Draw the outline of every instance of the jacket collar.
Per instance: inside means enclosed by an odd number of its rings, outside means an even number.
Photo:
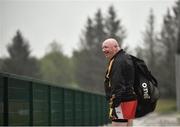
[[[125,50],[121,49],[110,59],[110,61],[115,58],[118,54],[125,52],[123,51]]]

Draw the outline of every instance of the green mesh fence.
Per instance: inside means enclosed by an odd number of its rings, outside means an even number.
[[[29,83],[25,81],[20,80],[13,78],[9,78],[8,81],[8,112],[8,117],[9,125],[28,125],[29,123],[29,91]]]
[[[75,99],[74,97],[75,106],[74,104],[75,108],[74,106],[75,116],[75,124],[74,125],[78,126],[82,126],[84,121],[83,120],[84,113],[83,110],[84,112],[83,101],[83,93],[81,92],[75,92],[75,97],[74,95]]]
[[[74,118],[73,120],[74,116],[74,91],[66,89],[65,88],[64,95],[64,125],[67,126],[74,125]]]
[[[22,77],[8,74],[0,73],[0,125],[25,126],[32,125],[36,126],[40,125],[41,126],[72,126],[76,125],[77,126],[97,126],[107,124],[108,120],[107,113],[107,107],[108,109],[107,103],[103,95],[100,95],[77,90],[70,89],[59,87],[36,80],[25,77]]]
[[[96,116],[97,112],[97,105],[96,107],[97,103],[97,100],[95,99],[97,99],[95,95],[92,95],[91,98],[91,119],[92,117],[91,123],[93,126],[97,125],[97,114]]]
[[[56,126],[54,125],[58,125],[63,126],[64,124],[64,89],[56,87],[52,87],[51,90],[51,125]]]
[[[3,99],[4,95],[3,97],[4,93],[3,90],[4,92],[3,88],[4,90],[3,83],[3,77],[0,76],[0,126],[4,125],[3,124],[4,119],[3,118],[3,111],[4,113],[3,108],[4,102],[3,104]]]
[[[41,125],[45,126],[49,125],[49,110],[48,95],[48,86],[46,86],[42,84],[33,83],[33,125]]]

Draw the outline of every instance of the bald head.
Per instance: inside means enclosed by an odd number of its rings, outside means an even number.
[[[110,59],[120,50],[120,47],[118,43],[115,39],[111,38],[107,39],[102,43],[102,50],[107,58]]]
[[[110,46],[120,47],[119,46],[118,42],[114,39],[112,38],[108,38],[110,39],[107,39],[102,43]]]

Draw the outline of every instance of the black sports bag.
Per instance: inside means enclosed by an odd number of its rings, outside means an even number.
[[[136,118],[144,116],[149,113],[154,111],[158,100],[159,98],[158,82],[157,81],[153,75],[151,73],[147,67],[144,61],[134,56],[130,55],[133,61],[135,69],[135,76],[134,89],[137,96],[138,103],[136,111]]]

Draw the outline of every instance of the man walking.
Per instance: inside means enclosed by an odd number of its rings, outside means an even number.
[[[102,44],[102,50],[105,56],[109,61],[109,64],[106,72],[104,85],[105,89],[106,97],[109,102],[110,109],[109,112],[109,116],[112,121],[112,125],[119,126],[127,126],[131,125],[132,121],[132,120],[135,116],[136,107],[137,105],[136,94],[135,94],[133,86],[134,82],[134,69],[133,62],[130,56],[122,49],[121,48],[116,40],[112,38],[110,38],[105,40]]]

